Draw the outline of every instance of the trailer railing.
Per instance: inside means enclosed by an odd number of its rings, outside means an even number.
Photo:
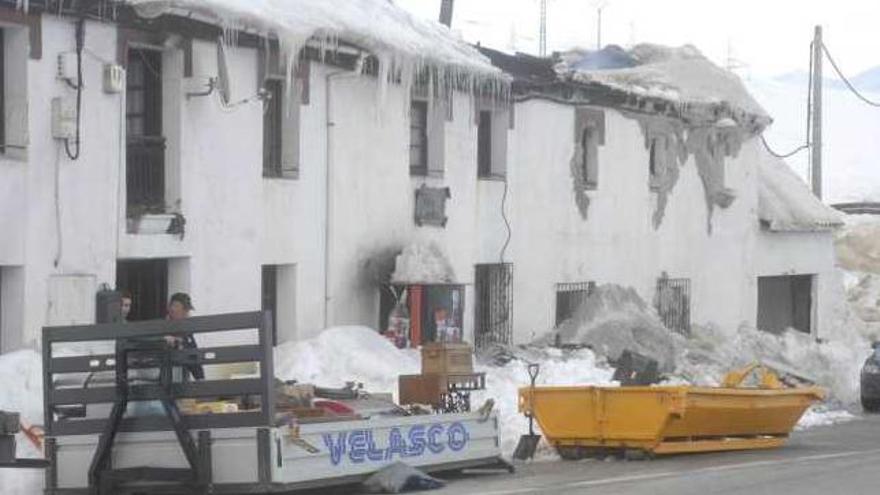
[[[236,400],[251,406],[243,410],[219,414],[184,414],[181,421],[188,430],[242,427],[273,426],[275,410],[272,334],[270,312],[246,312],[195,317],[177,321],[162,320],[43,328],[44,422],[47,436],[97,434],[105,431],[109,417],[109,407],[116,403],[124,386],[128,401],[134,402],[189,399],[206,400],[222,398]],[[196,335],[213,335],[244,330],[255,331],[258,337],[249,344],[176,349],[170,349],[164,354],[173,367],[182,369],[239,363],[253,363],[256,373],[242,378],[225,377],[219,373],[208,372],[204,379],[192,381],[176,380],[167,387],[161,384],[132,382],[120,385],[117,379],[102,383],[90,379],[97,374],[116,375],[118,352],[90,354],[85,343],[103,341],[103,348],[112,343],[115,349],[138,340],[160,342],[168,335],[184,340],[194,339]],[[175,429],[170,419],[163,415],[126,415],[119,425],[119,431],[162,431]],[[145,353],[140,359],[136,351],[129,351],[126,367],[131,370],[154,369],[158,374],[163,367],[162,359],[149,358]],[[107,404],[104,415],[93,415],[87,411],[100,404]],[[78,408],[80,413],[70,413]]]

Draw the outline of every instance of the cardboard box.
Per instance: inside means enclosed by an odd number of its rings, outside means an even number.
[[[422,366],[422,374],[441,374],[445,375],[454,374],[468,374],[473,373],[473,349],[469,344],[461,343],[428,343],[423,345],[421,350]]]

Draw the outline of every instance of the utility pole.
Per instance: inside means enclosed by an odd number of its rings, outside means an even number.
[[[601,42],[602,14],[604,4],[600,4],[597,8],[597,41],[596,50],[601,50],[602,47]]]
[[[547,35],[546,31],[547,9],[547,0],[540,0],[540,19],[539,42],[539,54],[541,57],[545,57],[547,53],[546,41]]]
[[[439,22],[447,26],[447,27],[451,27],[452,18],[453,14],[454,0],[442,0],[440,9]]]
[[[823,47],[822,42],[822,28],[818,24],[815,28],[813,44],[813,53],[812,94],[812,137],[811,160],[811,173],[812,191],[817,198],[822,199],[822,83],[823,79],[822,74]]]

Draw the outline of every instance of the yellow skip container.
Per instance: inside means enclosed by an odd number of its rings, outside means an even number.
[[[557,386],[528,387],[519,389],[519,411],[527,415],[533,415],[548,442],[567,458],[578,458],[598,452],[621,451],[640,451],[652,454],[664,454],[769,448],[781,446],[807,408],[824,397],[824,391],[818,387],[782,388],[770,371],[764,370],[761,387],[748,388],[737,386],[754,366],[732,373],[725,379],[723,387],[661,386],[627,387]]]

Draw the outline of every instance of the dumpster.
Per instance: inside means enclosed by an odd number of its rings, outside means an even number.
[[[765,374],[764,383],[759,387],[730,386],[730,380],[725,380],[726,387],[658,386],[616,387],[574,386],[545,386],[520,388],[519,393],[519,409],[521,413],[534,415],[547,441],[559,451],[563,458],[577,458],[621,452],[629,453],[664,454],[770,448],[781,446],[806,409],[825,395],[819,387],[783,388]]]

